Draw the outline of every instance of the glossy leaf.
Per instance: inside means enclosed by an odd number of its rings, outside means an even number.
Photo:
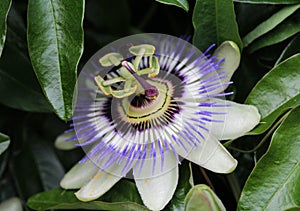
[[[83,202],[78,200],[74,195],[75,191],[67,191],[59,188],[55,189],[45,192],[36,194],[29,199],[27,203],[30,208],[37,210],[60,209],[67,209],[71,210],[76,209],[107,210],[141,211],[143,210],[147,211],[148,209],[144,206],[140,204],[141,200],[136,189],[135,185],[131,182],[122,180],[118,183],[104,195],[98,199],[94,201],[88,202]]]
[[[285,40],[289,38],[299,32],[300,32],[300,23],[299,25],[300,19],[300,13],[296,13],[288,18],[271,31],[263,36],[262,36],[253,42],[249,47],[249,52],[253,52],[262,48],[265,47],[276,44]]]
[[[193,15],[193,23],[195,31],[193,38],[193,44],[197,47],[202,51],[203,51],[211,45],[214,44],[220,45],[223,41],[229,40],[237,43],[241,50],[242,44],[238,31],[237,23],[235,18],[235,14],[232,0],[197,0],[194,8]]]
[[[245,103],[254,105],[258,108],[260,113],[262,117],[261,124],[252,131],[251,134],[260,134],[266,131],[279,116],[290,108],[297,107],[300,103],[300,82],[300,68],[299,70],[300,62],[300,54],[297,54],[281,63],[275,67],[259,81],[248,96]]]
[[[0,103],[13,108],[27,111],[36,112],[51,112],[52,110],[49,104],[44,96],[35,76],[29,60],[17,47],[12,45],[11,43],[7,43],[0,61],[0,76],[1,80],[0,87]]]
[[[175,192],[171,200],[168,205],[167,204],[166,210],[175,211],[180,211],[184,209],[184,201],[187,194],[191,188],[192,186],[190,183],[191,171],[189,167],[189,162],[187,161],[183,161],[181,165],[179,167],[179,179],[177,187]]]
[[[300,34],[298,35],[293,39],[291,41],[282,52],[275,65],[276,65],[288,58],[294,55],[295,54],[300,53]]]
[[[28,43],[29,51],[33,67],[46,96],[59,117],[64,120],[68,120],[72,115],[72,101],[74,89],[76,81],[76,73],[77,65],[83,50],[83,35],[82,26],[84,7],[84,1],[80,0],[72,1],[68,0],[64,1],[56,0],[51,1],[35,0],[30,0],[28,7]]]
[[[266,20],[274,14],[278,12],[282,7],[282,5],[259,4],[253,4],[237,3],[237,2],[233,5],[235,5],[236,18],[238,23],[240,35],[243,37],[250,33],[253,29]]]
[[[10,143],[10,141],[9,137],[1,133],[0,134],[0,155],[7,149]]]
[[[259,37],[263,35],[273,29],[280,23],[293,13],[300,8],[300,4],[296,4],[298,5],[290,5],[285,7],[278,12],[273,15],[265,21],[260,24],[253,30],[244,37],[243,40],[244,47],[248,46],[249,44]]]
[[[155,0],[161,3],[164,3],[165,4],[177,6],[185,10],[186,11],[190,10],[189,9],[189,5],[187,0]]]
[[[300,3],[300,0],[234,0],[237,2],[247,3],[260,4],[293,4]]]
[[[11,4],[11,0],[2,0],[0,6],[0,58],[1,56],[5,41],[7,25],[6,27],[6,21],[9,9]]]
[[[214,211],[224,211],[226,210],[220,199],[218,197],[207,185],[202,184],[194,186],[191,190],[190,190],[185,199],[185,203],[184,210],[187,211],[197,210]]]
[[[271,144],[267,152],[258,162],[246,183],[241,195],[238,205],[238,210],[283,210],[300,205],[300,170],[300,132],[299,128],[300,122],[299,115],[300,117],[300,107],[298,107],[293,110],[275,132],[272,138]]]

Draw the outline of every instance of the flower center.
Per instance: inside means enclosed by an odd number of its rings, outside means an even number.
[[[124,60],[122,55],[118,53],[109,53],[99,59],[100,64],[105,67],[114,66],[103,78],[98,75],[95,78],[95,82],[104,95],[113,97],[107,99],[106,105],[103,111],[108,120],[114,123],[115,131],[119,133],[124,139],[129,134],[133,135],[139,132],[145,132],[151,129],[161,129],[175,120],[175,116],[180,113],[180,108],[176,99],[182,95],[183,89],[182,79],[175,74],[171,74],[162,67],[158,61],[162,59],[161,55],[156,55],[154,46],[145,44],[129,47],[129,52],[135,56]],[[156,141],[154,139],[150,141]]]
[[[133,124],[137,124],[141,122],[146,122],[151,119],[157,118],[163,115],[165,111],[169,106],[171,101],[172,91],[171,85],[164,82],[158,81],[150,81],[148,82],[156,86],[157,86],[160,91],[155,100],[153,99],[149,100],[145,95],[139,95],[123,99],[121,105],[120,103],[119,112],[125,119]]]

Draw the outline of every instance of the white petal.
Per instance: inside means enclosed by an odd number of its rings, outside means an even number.
[[[162,210],[168,203],[171,199],[176,189],[176,188],[178,181],[178,166],[177,164],[174,168],[163,174],[159,176],[147,179],[135,179],[138,190],[145,205],[151,210]]]
[[[213,76],[218,73],[223,72],[225,73],[221,75],[227,76],[225,77],[227,78],[223,78],[221,77],[218,81],[220,85],[225,84],[229,82],[236,69],[238,68],[240,61],[241,56],[239,48],[234,42],[230,41],[225,41],[216,49],[213,55],[214,56],[218,58],[219,60],[224,59],[225,59],[220,65],[222,68],[204,77],[204,79]],[[223,85],[225,86],[221,86],[214,90],[210,92],[210,94],[214,94],[223,92],[228,86],[229,85]]]
[[[244,135],[255,127],[259,123],[260,119],[260,115],[257,108],[255,106],[249,105],[239,104],[234,102],[215,99],[218,102],[222,104],[228,104],[231,106],[225,107],[211,107],[211,111],[216,112],[226,112],[226,115],[216,115],[217,119],[225,122],[212,122],[211,129],[210,127],[210,132],[214,134],[218,140],[234,139],[240,137]]]
[[[15,197],[11,198],[7,200],[6,200],[0,204],[0,210],[3,211],[21,211],[23,210],[21,200],[19,198]]]
[[[127,169],[126,167],[126,172],[123,172],[124,167],[126,163],[125,159],[124,161],[119,164],[114,163],[106,169],[104,170],[106,171],[99,170],[93,178],[83,186],[75,194],[78,199],[82,201],[90,201],[98,198],[104,194],[115,184],[123,177],[120,175],[126,175],[126,173],[130,170],[132,166],[130,165]],[[101,161],[98,166],[102,166],[109,158]]]
[[[231,155],[223,146],[222,144],[216,141],[218,145],[218,146],[215,151],[209,159],[204,163],[201,166],[211,171],[218,173],[230,173],[234,171],[238,163]],[[191,155],[192,156],[196,154],[198,154],[197,153],[196,149]],[[210,142],[214,142],[213,140],[211,141],[207,141]]]
[[[76,147],[75,143],[76,144],[79,142],[74,140],[66,141],[66,140],[75,136],[75,132],[73,131],[65,133],[64,133],[58,136],[55,141],[55,147],[62,150],[70,150],[76,148]]]
[[[61,187],[62,187],[65,189],[74,189],[82,187],[90,178],[96,174],[99,169],[99,167],[95,165],[92,161],[88,160],[86,162],[82,163],[77,163],[63,178],[60,183]]]
[[[121,177],[113,175],[104,171],[98,171],[94,177],[78,191],[75,194],[78,199],[82,201],[90,201],[98,198],[108,191],[111,187],[121,179]]]
[[[205,140],[203,140],[201,145],[197,145],[199,146],[193,148],[189,148],[189,152],[184,151],[182,147],[176,146],[176,151],[183,157],[207,169],[217,173],[229,173],[233,171],[236,167],[237,166],[237,162],[218,140],[210,134],[206,134],[205,136]]]
[[[226,76],[226,78],[220,78],[219,80],[220,84],[224,84],[228,83],[231,79],[232,76],[237,69],[240,63],[240,60],[241,56],[239,48],[234,42],[230,41],[225,41],[217,48],[213,55],[214,56],[216,56],[219,60],[224,59],[225,59],[220,65],[222,68],[217,71],[218,73],[223,72],[224,72],[224,76]],[[220,93],[224,91],[228,86],[229,85],[225,85],[218,88],[219,89],[214,90],[214,93]]]
[[[228,76],[227,80],[228,82],[231,78],[233,74],[238,67],[240,62],[240,59],[241,57],[239,48],[236,43],[235,43],[231,41],[225,41],[217,48],[213,55],[214,56],[215,56],[219,59],[225,59],[225,61],[221,63],[222,68],[223,67],[222,71],[225,71],[227,76]]]
[[[160,154],[158,147],[156,149],[156,155],[155,159],[148,157],[142,161],[143,160],[141,160],[135,164],[137,165],[133,168],[134,178],[137,180],[142,180],[157,177],[164,174],[169,171],[170,171],[177,166],[178,166],[178,162],[172,150],[165,151],[163,155]]]

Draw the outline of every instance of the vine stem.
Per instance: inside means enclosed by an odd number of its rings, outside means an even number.
[[[226,178],[232,191],[235,201],[238,202],[239,198],[241,194],[241,188],[239,183],[234,172],[231,173],[227,175],[226,174]]]
[[[200,165],[199,168],[205,180],[210,188],[215,192],[215,189],[211,181],[206,173],[206,172]]]

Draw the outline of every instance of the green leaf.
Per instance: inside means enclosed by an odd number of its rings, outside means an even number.
[[[171,200],[168,205],[167,204],[166,210],[176,211],[180,211],[184,209],[184,201],[187,194],[191,188],[192,187],[190,183],[191,172],[188,161],[183,161],[179,168],[179,179],[177,187],[175,192]]]
[[[2,0],[0,6],[0,56],[1,58],[2,51],[4,46],[6,34],[6,30],[7,26],[6,25],[6,21],[9,9],[11,5],[11,0]]]
[[[0,177],[3,181],[4,179],[5,181],[4,176],[5,178],[4,173],[6,173],[7,167],[7,165],[9,161],[9,152],[5,153],[3,152],[2,151],[3,155],[0,154]],[[2,201],[3,194],[2,197],[0,195],[0,200]],[[2,189],[0,184],[0,190],[4,189],[3,188]],[[0,142],[0,147],[3,149],[1,145],[1,144]],[[4,150],[5,151],[9,146]],[[4,148],[6,147],[4,144]],[[1,179],[0,182],[1,184]],[[3,184],[2,185],[3,187]]]
[[[300,0],[234,0],[237,2],[247,3],[260,4],[293,4],[300,3]]]
[[[0,134],[0,155],[7,149],[10,143],[10,141],[9,137],[1,133]]]
[[[9,175],[6,170],[5,175],[1,176],[0,184],[0,188],[1,192],[0,197],[1,202],[2,202],[13,196],[15,196],[17,195],[14,182],[10,173]]]
[[[238,32],[238,28],[237,24],[232,0],[197,0],[194,8],[193,15],[193,25],[195,30],[193,40],[193,44],[197,47],[202,51],[203,51],[211,45],[214,44],[220,45],[223,42],[229,40],[235,42],[242,50],[242,43]]]
[[[131,195],[138,194],[135,185],[131,182],[122,180],[114,186],[111,190],[97,200],[89,202],[83,202],[78,200],[74,195],[75,191],[69,191],[58,188],[45,192],[34,195],[27,201],[27,205],[32,209],[38,210],[59,209],[67,209],[72,210],[77,209],[100,210],[113,210],[136,211],[149,211],[146,207],[140,204],[140,199],[141,198],[137,199]]]
[[[253,171],[248,179],[242,192],[240,200],[238,204],[238,210],[283,210],[300,205],[300,170],[300,132],[299,128],[300,122],[300,107],[298,107],[293,110],[274,133],[272,139],[271,144],[267,152],[258,162]]]
[[[249,46],[249,52],[251,53],[264,47],[265,47],[276,44],[285,40],[289,38],[299,32],[300,32],[300,23],[299,25],[300,19],[300,13],[295,13],[288,18],[269,32],[256,40]]]
[[[0,87],[0,103],[13,108],[33,112],[53,112],[49,104],[44,96],[40,87],[37,81],[33,70],[29,60],[23,52],[19,50],[16,46],[11,44],[12,43],[7,43],[0,61],[0,76],[1,80]]]
[[[13,173],[15,181],[21,196],[25,199],[29,198],[33,194],[54,188],[59,187],[59,183],[63,176],[65,172],[63,168],[54,151],[53,143],[42,136],[38,135],[33,131],[25,131],[24,135],[26,139],[22,140],[25,144],[21,152],[14,158],[13,167]]]
[[[298,55],[293,56],[281,63],[275,67],[259,81],[250,93],[247,98],[245,103],[255,105],[258,109],[262,117],[261,122],[263,122],[250,133],[252,134],[260,134],[266,131],[280,115],[289,109],[298,106],[300,103],[300,82],[300,54],[296,54]]]
[[[122,179],[115,185],[105,194],[101,197],[98,199],[100,200],[108,202],[134,202],[139,204],[143,204],[142,200],[140,196],[136,186],[134,183],[124,179]]]
[[[299,211],[300,210],[300,206],[296,206],[298,207],[292,207],[285,210],[286,211]]]
[[[191,190],[190,190],[185,199],[185,205],[184,210],[187,211],[199,210],[212,211],[224,211],[226,210],[220,199],[217,196],[207,185],[202,184],[194,186]]]
[[[292,14],[299,8],[300,8],[300,4],[296,4],[298,5],[290,5],[285,7],[278,12],[273,15],[268,19],[260,24],[253,30],[244,37],[243,40],[244,47],[246,47],[252,42],[259,37],[263,35],[268,32],[274,28],[280,23]]]
[[[158,2],[166,4],[171,5],[177,6],[185,10],[186,11],[190,10],[189,9],[189,5],[187,0],[155,0]]]
[[[235,3],[234,6],[235,6],[236,18],[238,23],[240,35],[244,37],[246,35],[256,27],[281,9],[282,9],[282,5],[258,4]]]
[[[46,96],[57,114],[62,120],[68,120],[72,115],[72,101],[74,89],[76,82],[76,71],[79,60],[83,51],[83,32],[82,25],[84,9],[84,0],[66,0],[62,1],[58,0],[30,0],[28,7],[28,46],[31,59],[35,72]]]
[[[283,51],[280,56],[276,62],[275,66],[276,65],[280,64],[279,63],[292,56],[295,54],[300,53],[300,47],[299,49],[300,43],[300,34],[298,35],[293,39],[291,41],[286,47]]]
[[[22,51],[22,54],[26,55],[26,58],[28,55],[28,59],[29,61],[28,51],[26,29],[26,23],[23,17],[24,13],[23,7],[25,6],[25,10],[27,3],[23,6],[20,6],[16,1],[12,1],[12,3],[7,19],[7,28],[6,43],[5,45],[11,44],[12,45],[21,51]]]

